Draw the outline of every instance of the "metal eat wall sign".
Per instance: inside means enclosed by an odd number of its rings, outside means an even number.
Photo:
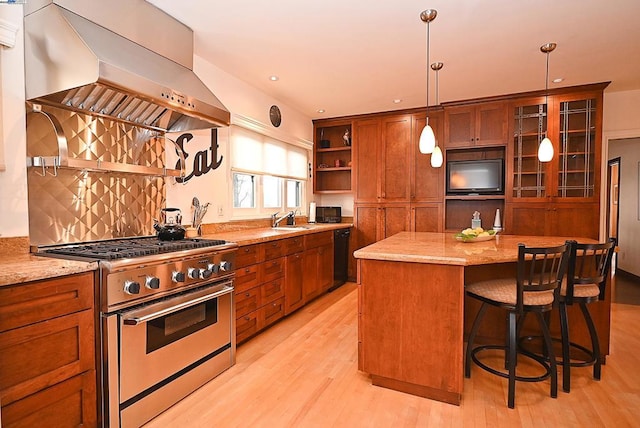
[[[176,139],[176,143],[184,153],[185,163],[185,177],[176,177],[176,183],[185,183],[195,177],[198,177],[216,169],[221,166],[223,159],[222,154],[218,159],[218,130],[214,128],[210,130],[211,134],[210,143],[209,147],[203,150],[190,151],[188,146],[195,136],[190,133],[183,133]],[[180,159],[178,159],[175,168],[180,170]]]

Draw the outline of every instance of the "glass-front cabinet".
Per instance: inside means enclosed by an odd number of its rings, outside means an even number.
[[[542,198],[547,196],[548,190],[546,183],[546,165],[538,160],[537,152],[540,141],[547,135],[547,106],[544,102],[544,98],[538,98],[516,103],[513,108],[513,139],[510,152],[512,157],[511,198]]]
[[[595,191],[596,172],[600,170],[595,163],[597,155],[595,149],[596,145],[597,99],[589,98],[590,99],[561,100],[558,105],[559,126],[557,168],[557,196],[564,198],[593,198]]]
[[[600,163],[602,93],[598,92],[549,96],[547,105],[544,97],[519,100],[512,105],[512,138],[510,150],[511,166],[508,171],[511,188],[509,196],[511,200],[550,198],[574,201],[594,201],[598,199],[598,191]],[[545,136],[550,138],[554,147],[554,155],[552,161],[544,164],[537,159],[537,148]]]
[[[543,96],[515,99],[510,106],[510,140],[507,151],[505,218],[503,224],[506,233],[528,235],[551,235],[598,238],[602,125],[602,92],[607,84],[596,84],[587,89],[552,93],[547,99]],[[550,162],[542,163],[537,158],[538,145],[547,136],[551,139],[555,154]]]

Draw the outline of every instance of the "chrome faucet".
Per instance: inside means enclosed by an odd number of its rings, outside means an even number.
[[[278,212],[275,213],[271,215],[272,221],[272,227],[278,227],[280,222],[287,218],[292,218],[293,220],[293,224],[295,224],[295,215],[294,211],[290,211],[279,218],[276,216],[280,213]]]

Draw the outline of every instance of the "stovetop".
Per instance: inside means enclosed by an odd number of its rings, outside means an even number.
[[[52,256],[84,259],[113,260],[150,256],[172,252],[218,246],[228,244],[223,240],[216,240],[195,238],[172,241],[162,241],[154,236],[117,239],[102,241],[97,241],[75,244],[68,244],[47,248],[38,248],[38,254]]]

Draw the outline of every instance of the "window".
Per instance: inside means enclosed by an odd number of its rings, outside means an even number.
[[[263,176],[263,204],[265,208],[280,208],[283,206],[282,201],[282,181],[283,181],[280,177],[268,176]]]
[[[232,175],[233,187],[233,208],[256,208],[256,177],[250,174],[234,173]]]
[[[301,209],[303,196],[302,192],[303,188],[302,182],[297,180],[286,180],[286,191],[287,209]]]
[[[230,131],[233,207],[233,217],[240,218],[259,218],[267,216],[279,211],[302,210],[307,180],[308,159],[309,149],[295,145],[286,143],[237,126],[231,126]]]

